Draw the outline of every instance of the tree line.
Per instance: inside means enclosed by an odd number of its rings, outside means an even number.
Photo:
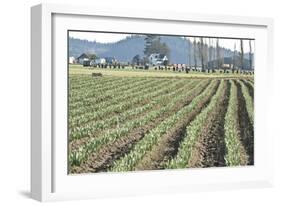
[[[224,48],[221,44],[221,38],[211,37],[183,37],[189,42],[186,49],[188,50],[187,55],[187,65],[189,68],[200,69],[204,71],[206,70],[209,72],[216,69],[223,69],[225,72],[227,69],[236,70],[243,70],[246,68],[245,63],[245,55],[244,48],[246,43],[248,43],[249,53],[248,65],[250,65],[246,67],[253,70],[253,55],[252,46],[253,40],[249,39],[241,39],[234,41],[233,46],[232,57],[228,57],[228,61],[229,62],[225,63]],[[136,59],[140,61],[145,62],[145,58],[147,58],[153,53],[158,53],[163,54],[169,57],[170,51],[169,47],[164,43],[161,42],[160,36],[152,34],[149,34],[145,36],[144,60],[140,60],[140,56],[138,55],[134,57],[136,61]],[[239,45],[236,44],[239,42]]]
[[[225,65],[224,59],[225,60],[223,49],[220,42],[221,38],[201,37],[193,37],[193,45],[194,53],[193,51],[194,56],[193,56],[195,64],[193,65],[196,69],[197,65],[198,67],[197,62],[200,61],[200,65],[203,70],[208,69],[206,70],[222,69],[225,71],[226,69],[237,70],[243,70],[246,68],[245,61],[246,60],[245,55],[245,43],[249,44],[248,49],[249,47],[249,65],[247,68],[251,70],[253,69],[253,57],[252,44],[253,40],[240,39],[237,41],[233,41],[233,48],[232,57],[228,57],[228,61]],[[188,57],[189,66],[191,67],[191,56]],[[239,42],[239,48],[237,48],[237,43]],[[188,49],[190,50],[190,46]]]
[[[193,38],[193,48],[189,44],[187,49],[189,50],[187,59],[188,61],[188,65],[191,69],[192,67],[196,69],[200,66],[202,70],[208,70],[208,71],[216,69],[222,69],[225,71],[226,69],[237,70],[245,70],[245,53],[244,51],[245,43],[249,43],[249,69],[253,69],[253,61],[252,40],[239,39],[239,47],[237,50],[237,41],[234,41],[233,49],[233,53],[231,59],[228,57],[229,61],[225,65],[225,59],[223,49],[220,42],[221,38],[201,37],[189,37],[189,39]],[[192,65],[191,61],[193,57],[194,64]],[[194,53],[192,58],[191,53]],[[193,52],[191,50],[192,48]]]

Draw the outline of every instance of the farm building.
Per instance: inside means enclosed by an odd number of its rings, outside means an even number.
[[[97,57],[95,54],[85,53],[81,54],[77,59],[77,61],[79,64],[83,64],[84,61],[88,61],[95,60]]]
[[[168,62],[168,57],[166,55],[157,53],[154,53],[150,55],[149,58],[149,63],[153,65],[166,65]]]
[[[70,58],[69,56],[69,64],[73,64],[77,62],[76,61],[75,57],[71,56]]]
[[[90,61],[91,66],[92,65],[101,64],[113,64],[117,62],[115,58],[113,57],[106,57],[104,58],[97,58],[93,60]]]
[[[90,60],[89,56],[85,53],[81,54],[77,59],[77,61],[78,63],[83,65],[84,60],[85,61],[89,61]]]

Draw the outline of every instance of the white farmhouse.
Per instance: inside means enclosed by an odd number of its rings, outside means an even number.
[[[167,63],[168,61],[168,57],[166,55],[157,53],[154,53],[150,55],[149,58],[149,63],[154,66],[157,65],[164,65],[166,61]]]

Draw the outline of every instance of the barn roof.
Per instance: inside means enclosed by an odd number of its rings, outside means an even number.
[[[89,53],[83,53],[76,59],[84,58],[95,59],[97,56],[95,54]]]
[[[82,53],[77,59],[84,58],[89,58],[89,57],[86,53]]]

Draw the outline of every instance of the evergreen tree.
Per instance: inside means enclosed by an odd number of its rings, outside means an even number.
[[[145,46],[144,53],[147,57],[152,54],[155,53],[163,54],[169,57],[170,50],[166,43],[162,43],[160,37],[155,35],[153,35],[149,34],[151,35],[146,35],[145,40]]]

